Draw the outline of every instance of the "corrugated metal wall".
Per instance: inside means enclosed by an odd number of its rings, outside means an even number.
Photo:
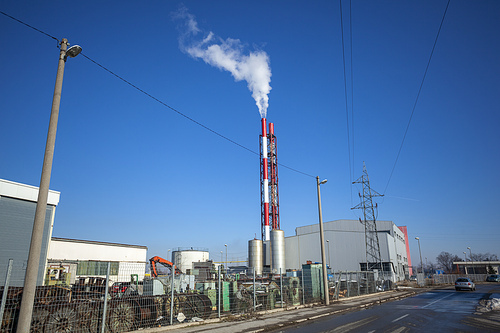
[[[10,283],[11,286],[23,286],[24,282],[24,277],[29,250],[36,206],[36,202],[21,200],[3,196],[0,199],[0,286],[4,286],[9,259],[13,259],[14,263]],[[43,235],[43,240],[37,285],[43,285],[44,271],[49,241],[52,217],[55,210],[54,206],[48,205],[46,213]]]

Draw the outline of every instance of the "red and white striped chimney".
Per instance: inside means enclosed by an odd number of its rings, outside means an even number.
[[[269,190],[268,167],[268,146],[267,129],[266,118],[262,118],[261,123],[262,121],[262,148],[263,180],[264,202],[264,241],[270,240],[269,210]]]

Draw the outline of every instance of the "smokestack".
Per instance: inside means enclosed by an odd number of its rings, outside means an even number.
[[[262,130],[262,182],[263,210],[263,219],[264,225],[263,236],[263,240],[266,241],[270,240],[269,212],[269,190],[268,167],[268,158],[267,129],[266,118],[261,118]]]
[[[269,173],[268,177],[269,181],[270,203],[269,202],[270,207],[269,209],[271,230],[280,229],[279,206],[278,183],[278,173],[277,150],[277,140],[274,134],[274,124],[269,122],[268,147],[268,167]]]

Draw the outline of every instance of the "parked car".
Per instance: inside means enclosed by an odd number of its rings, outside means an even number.
[[[111,287],[110,293],[123,293],[130,287],[131,283],[129,282],[115,282]]]
[[[467,289],[471,291],[475,291],[476,288],[474,283],[471,279],[463,277],[462,278],[458,278],[455,283],[455,287],[456,291],[464,289]]]
[[[493,275],[488,275],[488,277],[486,279],[487,282],[500,282],[500,275],[498,274],[491,274]]]

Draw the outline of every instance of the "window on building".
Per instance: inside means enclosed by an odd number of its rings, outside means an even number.
[[[381,267],[380,263],[368,263],[368,270],[379,270],[380,272],[380,267]],[[390,271],[392,270],[392,266],[390,262],[383,262],[382,265],[383,271]],[[360,270],[363,271],[367,271],[367,264],[365,263],[360,263]]]
[[[107,266],[108,262],[92,261],[79,261],[77,268],[77,275],[89,275],[87,276],[102,275],[100,276],[106,275],[107,271]],[[118,275],[118,271],[119,263],[117,262],[110,262],[110,275]]]

